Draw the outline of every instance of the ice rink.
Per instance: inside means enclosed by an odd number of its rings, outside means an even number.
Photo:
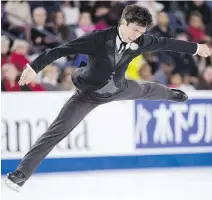
[[[151,200],[201,200],[212,200],[212,168],[179,168],[177,169],[140,170],[93,172],[67,173],[43,175],[33,175],[24,187],[17,193],[7,188],[4,184],[4,176],[1,180],[2,200],[68,200],[66,199],[75,200],[132,200],[136,199]]]

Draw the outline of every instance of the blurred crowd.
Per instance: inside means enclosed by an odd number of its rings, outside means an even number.
[[[72,40],[86,33],[94,30],[98,30],[117,25],[119,21],[122,11],[126,5],[134,3],[148,8],[152,14],[153,18],[153,25],[148,29],[147,34],[152,34],[158,37],[167,37],[182,40],[208,44],[212,50],[212,2],[206,1],[156,1],[152,0],[148,1],[47,1],[31,1],[10,0],[1,2],[1,28],[2,32],[1,37],[1,91],[67,91],[75,89],[71,79],[71,74],[75,68],[85,66],[87,62],[87,55],[79,54],[58,59],[53,63],[45,67],[38,75],[36,80],[25,86],[19,87],[18,80],[26,64],[34,59],[41,53],[47,49],[56,47],[66,41]],[[158,52],[156,53],[148,53],[140,55],[131,61],[128,67],[126,74],[126,78],[140,81],[157,81],[170,87],[179,88],[185,91],[200,90],[212,90],[212,57],[205,58],[172,52]]]

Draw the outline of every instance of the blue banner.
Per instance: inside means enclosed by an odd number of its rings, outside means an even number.
[[[187,147],[212,147],[212,99],[194,99],[188,101],[185,103],[178,103],[163,101],[145,101],[137,100],[135,103],[135,143],[136,149],[148,148]]]

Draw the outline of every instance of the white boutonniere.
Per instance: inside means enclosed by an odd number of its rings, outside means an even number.
[[[138,44],[133,42],[133,43],[130,44],[130,49],[133,50],[137,50],[139,48]]]

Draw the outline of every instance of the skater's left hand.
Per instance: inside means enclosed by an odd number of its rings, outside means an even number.
[[[211,52],[209,48],[206,44],[199,44],[199,48],[197,52],[198,55],[204,57],[206,57],[211,56]]]
[[[26,67],[23,71],[20,78],[19,82],[18,82],[20,86],[22,86],[29,83],[34,80],[36,76],[36,72],[28,65],[26,65]]]

